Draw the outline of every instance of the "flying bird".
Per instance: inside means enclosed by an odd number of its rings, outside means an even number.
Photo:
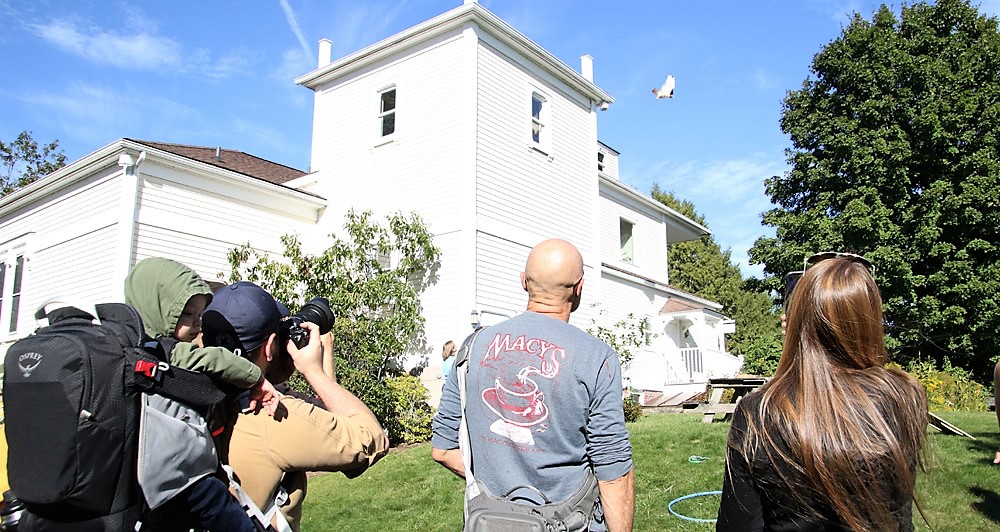
[[[655,94],[657,99],[666,98],[673,98],[673,96],[675,85],[675,79],[673,75],[668,75],[665,80],[661,88],[653,88],[651,93]]]

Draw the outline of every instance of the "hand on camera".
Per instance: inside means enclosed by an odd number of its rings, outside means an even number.
[[[304,322],[300,326],[309,331],[309,343],[300,349],[291,340],[287,344],[286,349],[293,361],[296,369],[305,375],[314,370],[323,371],[322,360],[323,350],[318,326],[310,322]]]

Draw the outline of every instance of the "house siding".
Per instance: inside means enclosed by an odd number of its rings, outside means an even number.
[[[163,256],[182,262],[207,279],[228,278],[231,269],[227,257],[230,250],[246,243],[259,251],[279,257],[283,248],[280,243],[281,236],[287,234],[300,235],[312,232],[312,224],[303,223],[301,219],[282,215],[242,201],[200,191],[195,183],[189,186],[147,175],[140,187],[138,200],[140,205],[135,234],[134,262],[153,256]]]
[[[468,67],[463,61],[461,33],[441,37],[421,48],[382,62],[324,88],[317,93],[312,165],[317,181],[314,191],[330,200],[330,208],[321,223],[325,229],[341,225],[343,213],[352,208],[386,213],[398,210],[419,212],[438,232],[448,232],[463,226],[459,208],[469,199],[461,194],[462,184],[473,177],[471,167],[463,167],[462,139],[460,134],[468,118],[457,112],[472,95],[462,93],[460,80]],[[392,85],[396,87],[396,130],[391,142],[380,144],[377,134],[378,91]]]
[[[590,109],[565,96],[561,88],[545,73],[516,61],[485,40],[479,47],[477,174],[479,182],[476,201],[478,218],[503,238],[531,247],[542,237],[562,237],[576,244],[585,256],[593,251],[593,214],[588,208],[596,188],[596,174],[592,167],[593,149]],[[551,140],[547,154],[530,147],[530,107],[532,90],[544,93],[550,106],[548,125]],[[557,200],[553,197],[553,191],[558,191]]]
[[[14,339],[30,332],[36,326],[32,314],[45,300],[58,296],[75,301],[98,302],[110,300],[114,297],[112,273],[115,258],[113,251],[118,229],[116,214],[119,197],[120,174],[110,168],[75,184],[56,195],[51,195],[0,221],[0,248],[10,239],[20,240],[23,234],[27,253],[18,318],[17,334],[9,337],[6,326],[0,334],[0,338]]]
[[[625,198],[617,192],[602,187],[600,198],[602,255],[605,261],[634,273],[666,283],[669,279],[667,268],[667,223],[665,217],[648,209],[627,203]],[[623,218],[633,223],[633,247],[634,259],[631,264],[622,260],[620,246],[620,221]]]

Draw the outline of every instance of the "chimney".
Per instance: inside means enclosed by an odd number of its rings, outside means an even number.
[[[221,161],[221,146],[220,146],[216,148],[216,152],[213,158],[217,161]]]
[[[587,81],[593,82],[593,58],[589,55],[584,55],[580,57],[581,63],[581,74]]]
[[[319,39],[318,68],[321,68],[331,63],[332,41],[326,38]]]

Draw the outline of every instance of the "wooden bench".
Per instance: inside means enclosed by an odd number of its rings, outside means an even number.
[[[763,385],[769,379],[758,377],[750,378],[730,378],[710,379],[709,384],[711,391],[707,404],[697,410],[703,413],[702,422],[707,423],[714,422],[716,414],[724,414],[723,420],[730,419],[739,401],[742,397]],[[721,402],[726,389],[732,389],[733,393],[730,402]]]

